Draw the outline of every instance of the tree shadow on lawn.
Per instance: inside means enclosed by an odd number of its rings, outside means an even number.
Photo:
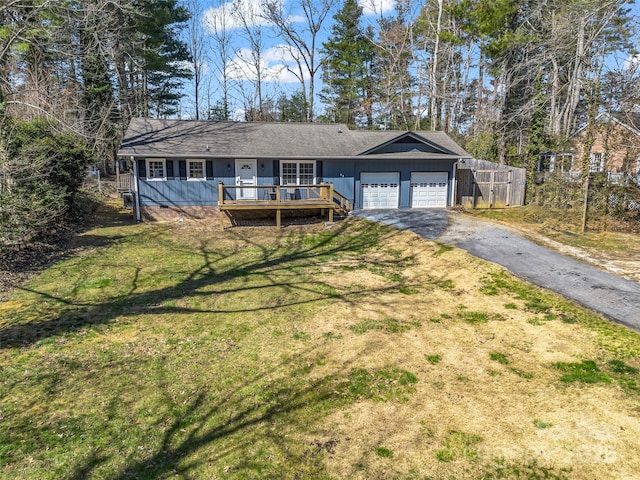
[[[235,233],[238,248],[258,249],[259,253],[242,262],[232,262],[232,266],[225,266],[226,252],[215,252],[203,239],[199,248],[200,264],[174,285],[145,292],[138,292],[139,269],[134,274],[127,292],[112,299],[95,303],[78,303],[46,292],[30,291],[39,295],[54,307],[52,317],[8,325],[0,330],[0,349],[27,347],[43,340],[94,326],[107,324],[118,318],[150,314],[233,313],[272,310],[333,299],[349,304],[362,301],[362,296],[366,294],[369,303],[381,302],[380,293],[399,290],[393,281],[390,286],[358,291],[354,294],[337,292],[320,280],[313,282],[295,272],[298,267],[321,267],[328,258],[347,252],[364,253],[377,246],[387,230],[376,227],[357,235],[345,224],[327,233],[318,241],[311,242],[304,236],[283,238],[275,247],[262,245],[239,232]],[[230,468],[253,473],[262,466],[249,463],[265,460],[260,458],[242,459],[245,454],[234,454],[252,449],[256,436],[251,433],[259,427],[259,439],[272,443],[278,454],[286,458],[294,454],[293,463],[312,470],[319,468],[319,459],[301,459],[289,449],[293,440],[280,431],[271,431],[269,426],[278,423],[297,430],[298,412],[303,409],[317,410],[317,414],[337,408],[348,400],[344,393],[344,378],[328,375],[291,385],[271,381],[267,388],[271,400],[265,403],[256,398],[246,398],[247,390],[261,384],[266,375],[260,375],[244,382],[233,391],[213,403],[204,392],[195,392],[187,407],[176,409],[175,415],[165,414],[153,428],[163,431],[161,444],[141,460],[139,452],[121,451],[131,459],[113,478],[158,478],[176,472],[186,473],[200,466],[202,462],[235,461]],[[166,306],[167,301],[237,293],[249,289],[266,289],[279,288],[283,293],[278,302],[269,303],[270,297],[265,295],[265,303],[258,306],[240,304],[218,309],[204,309]],[[111,458],[98,448],[90,453],[66,478],[88,478]],[[231,280],[259,275],[261,285],[224,285]],[[389,267],[401,266],[407,259],[402,257],[387,261]],[[175,403],[167,391],[167,385],[159,385],[158,389],[166,393],[166,403]],[[292,365],[280,365],[273,372],[280,375],[283,368],[290,369]],[[222,447],[211,450],[211,445],[218,442]],[[123,407],[114,396],[114,402],[121,411]],[[204,460],[197,452],[206,448]],[[341,367],[343,371],[350,366],[346,362]],[[185,247],[185,254],[194,251]],[[299,430],[302,437],[304,433],[302,425]],[[380,261],[375,267],[384,266]]]
[[[148,314],[185,314],[204,313],[217,314],[275,310],[286,307],[334,299],[348,303],[366,294],[373,298],[384,292],[397,290],[397,285],[357,291],[357,295],[349,293],[338,293],[328,284],[319,280],[313,283],[294,272],[297,267],[321,267],[328,257],[349,252],[356,253],[366,251],[378,245],[380,240],[380,231],[362,235],[344,234],[348,226],[343,224],[316,243],[305,242],[305,236],[300,236],[295,244],[289,243],[271,248],[250,240],[241,234],[235,234],[238,242],[244,248],[254,248],[260,251],[258,258],[253,257],[242,263],[235,263],[227,267],[220,265],[227,255],[210,250],[206,241],[201,241],[200,250],[202,264],[174,285],[145,292],[137,292],[139,269],[135,274],[127,293],[98,303],[79,303],[52,294],[23,287],[21,289],[41,296],[49,305],[38,314],[46,317],[49,309],[53,317],[24,322],[19,316],[0,330],[0,349],[27,347],[47,338],[75,332],[85,327],[106,324],[115,319]],[[176,301],[186,297],[193,298],[233,294],[249,289],[270,289],[277,288],[284,292],[279,301],[254,307],[242,305],[219,309],[206,309],[168,306],[167,302]],[[259,276],[263,284],[259,286],[224,287],[225,283],[238,277]],[[388,266],[401,265],[406,258],[395,258],[387,262]],[[377,261],[376,266],[380,267],[383,263]],[[266,302],[274,300],[266,297]]]
[[[93,235],[86,233],[96,228],[124,227],[135,224],[128,214],[114,205],[108,204],[101,204],[91,218],[51,234],[49,238],[34,241],[18,249],[3,252],[0,258],[0,299],[13,289],[26,281],[29,277],[39,273],[58,262],[71,258],[87,248],[95,248],[106,247],[124,238],[124,233],[113,235]]]
[[[304,430],[310,419],[316,421],[338,408],[354,401],[348,394],[348,382],[345,377],[331,374],[301,383],[301,387],[273,379],[265,388],[264,379],[270,374],[264,373],[239,383],[215,402],[209,402],[207,392],[196,393],[186,406],[179,404],[167,393],[168,385],[158,384],[158,390],[166,393],[164,403],[174,408],[179,406],[181,414],[161,417],[149,428],[148,441],[144,446],[152,452],[144,458],[131,459],[116,473],[107,477],[116,480],[165,478],[168,474],[189,476],[190,472],[206,464],[217,465],[223,460],[225,473],[232,475],[260,475],[261,470],[271,471],[270,478],[282,478],[274,469],[292,469],[290,478],[307,478],[322,469],[321,459],[308,456],[309,446],[301,447],[300,441],[308,432]],[[98,450],[93,452],[75,468],[68,478],[73,480],[87,477],[110,459],[108,455]],[[276,377],[296,365],[317,355],[314,346],[273,367],[272,372]],[[346,360],[335,372],[348,371],[352,366],[352,360]],[[262,456],[255,451],[263,447],[270,453]],[[136,458],[136,453],[120,449],[121,453]],[[114,397],[113,408],[124,408]],[[258,390],[263,397],[247,395]],[[154,435],[162,429],[161,438]],[[359,358],[355,351],[351,359]]]

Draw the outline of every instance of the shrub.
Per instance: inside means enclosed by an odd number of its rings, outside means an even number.
[[[28,122],[8,121],[0,132],[0,149],[4,148],[4,155],[0,161],[0,168],[3,174],[0,180],[0,250],[21,245],[44,233],[64,216],[72,210],[74,196],[82,184],[85,170],[92,161],[92,156],[83,139],[70,133],[60,133],[48,122],[42,118]]]

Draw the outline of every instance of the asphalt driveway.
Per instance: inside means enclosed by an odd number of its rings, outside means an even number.
[[[555,291],[570,299],[615,321],[640,331],[640,283],[627,280],[551,250],[524,239],[513,230],[443,209],[370,210],[355,212],[357,216],[390,225],[402,230],[412,231],[425,238],[461,248],[480,258],[502,265],[517,276],[539,286]]]

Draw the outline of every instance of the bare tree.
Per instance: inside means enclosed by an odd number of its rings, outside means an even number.
[[[297,65],[297,71],[290,70],[298,79],[301,84],[301,89],[308,105],[306,120],[310,123],[314,118],[315,80],[321,66],[321,62],[317,61],[317,50],[316,45],[318,35],[326,18],[335,4],[335,0],[298,0],[297,6],[301,8],[304,16],[304,27],[299,28],[295,17],[289,12],[285,11],[282,2],[278,0],[263,0],[263,13],[266,19],[271,22],[278,35],[287,43],[290,52]]]
[[[228,66],[231,60],[233,51],[232,46],[232,36],[229,23],[229,19],[232,14],[232,9],[226,0],[217,0],[209,14],[206,15],[205,26],[210,34],[212,41],[210,45],[210,51],[214,60],[212,63],[212,70],[216,72],[220,79],[222,94],[222,113],[221,118],[225,120],[229,120],[230,104],[230,74]],[[212,107],[210,97],[211,93],[209,90],[208,97],[208,109],[210,113]]]
[[[191,17],[188,22],[188,33],[189,39],[188,44],[191,61],[193,68],[193,76],[195,119],[199,121],[201,109],[200,93],[203,76],[203,70],[205,63],[205,41],[203,29],[203,12],[201,4],[198,0],[186,0],[186,5],[191,13]]]
[[[249,66],[249,71],[240,72],[241,77],[249,78],[254,84],[254,94],[250,97],[242,87],[241,89],[243,96],[245,111],[255,112],[251,117],[252,120],[261,120],[260,107],[264,103],[263,82],[266,77],[264,61],[264,54],[265,46],[263,38],[263,16],[258,5],[245,0],[234,0],[232,8],[232,15],[240,26],[244,37],[250,45],[249,50],[243,49],[236,51],[236,57],[243,63]],[[241,65],[236,65],[235,69],[242,69]],[[231,76],[237,76],[231,72]]]

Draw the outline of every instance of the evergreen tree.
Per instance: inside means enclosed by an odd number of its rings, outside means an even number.
[[[278,99],[275,106],[274,119],[281,122],[304,122],[308,108],[308,104],[303,93],[299,90],[291,95],[290,97],[283,93]]]
[[[141,73],[142,77],[141,88],[141,116],[153,115],[161,117],[177,114],[179,101],[182,96],[180,90],[185,80],[190,79],[192,75],[186,63],[191,60],[187,45],[180,38],[180,30],[185,27],[186,23],[190,17],[190,13],[186,8],[179,6],[177,0],[138,0],[141,14],[138,18],[135,27],[137,35],[142,41],[141,50],[137,52],[142,64]]]
[[[334,16],[335,22],[331,30],[331,34],[327,41],[323,43],[324,68],[322,78],[325,85],[320,96],[327,106],[335,122],[345,123],[351,126],[363,126],[372,127],[373,119],[371,107],[372,87],[372,61],[374,57],[373,45],[365,35],[360,25],[363,9],[356,0],[345,0],[343,7]]]

